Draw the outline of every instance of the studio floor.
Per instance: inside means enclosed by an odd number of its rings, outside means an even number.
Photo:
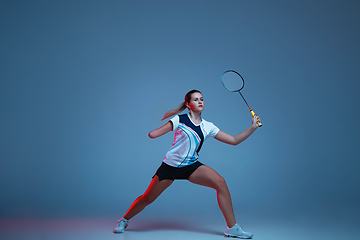
[[[5,240],[20,240],[18,239],[37,240],[77,240],[81,239],[94,240],[108,240],[106,239],[117,240],[167,240],[171,239],[176,240],[184,239],[189,240],[200,240],[204,239],[209,240],[219,240],[224,239],[223,233],[225,229],[224,223],[222,219],[191,217],[190,219],[185,217],[171,218],[157,216],[154,218],[144,217],[131,220],[128,227],[124,233],[115,235],[112,231],[118,219],[108,217],[86,218],[68,218],[46,219],[22,219],[0,220],[0,239]],[[242,225],[245,230],[254,233],[253,239],[265,240],[283,240],[312,239],[316,240],[347,239],[360,239],[360,227],[358,223],[352,222],[337,221],[336,219],[318,218],[285,219],[277,218],[257,219],[259,218],[247,218]]]

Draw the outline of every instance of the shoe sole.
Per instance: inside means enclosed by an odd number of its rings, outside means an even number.
[[[225,237],[232,238],[237,238],[246,239],[250,239],[254,236],[247,237],[244,237],[240,236],[230,235],[224,234]]]

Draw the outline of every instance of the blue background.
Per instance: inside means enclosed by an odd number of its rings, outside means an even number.
[[[346,221],[360,222],[359,161],[360,131],[359,122],[360,4],[356,1],[313,0],[297,1],[247,1],[243,0],[151,1],[1,1],[0,6],[0,79],[0,131],[0,218],[111,215],[121,217],[135,198],[144,191],[173,141],[173,132],[154,140],[148,138],[147,133],[165,123],[159,121],[164,113],[181,103],[186,92],[194,88],[202,91],[205,101],[203,118],[216,124],[221,130],[234,135],[246,129],[251,124],[251,116],[238,94],[229,92],[221,85],[221,74],[228,69],[236,69],[244,76],[246,83],[243,93],[250,105],[263,121],[263,127],[259,129],[246,141],[235,147],[208,138],[200,154],[200,160],[215,169],[226,179],[232,194],[236,215],[274,216],[289,219],[305,215],[331,217]],[[222,218],[218,209],[214,190],[194,185],[185,181],[177,181],[141,214],[165,215],[181,214],[190,215],[212,214]]]

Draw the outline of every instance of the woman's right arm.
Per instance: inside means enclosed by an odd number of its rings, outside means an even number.
[[[167,123],[159,128],[154,130],[150,132],[149,132],[148,136],[153,139],[154,138],[160,137],[161,136],[167,133],[173,129],[173,125],[171,121],[168,121]]]

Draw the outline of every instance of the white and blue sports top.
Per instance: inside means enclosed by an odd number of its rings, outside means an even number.
[[[188,114],[177,115],[170,120],[173,125],[173,130],[175,130],[175,138],[171,148],[168,151],[165,157],[164,162],[169,165],[175,167],[184,167],[192,164],[197,161],[199,152],[205,139],[209,136],[214,138],[220,130],[214,124],[203,119],[199,125],[195,125],[190,118],[189,112]]]

